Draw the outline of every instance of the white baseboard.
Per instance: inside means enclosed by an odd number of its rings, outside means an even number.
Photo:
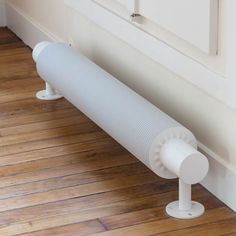
[[[7,2],[6,5],[6,11],[7,25],[18,37],[22,39],[24,43],[32,48],[39,42],[44,41],[55,41],[59,42],[64,41],[46,29],[46,28],[41,25],[29,16],[27,15],[19,9],[9,2]]]
[[[223,163],[222,159],[209,149],[200,143],[199,144],[200,149],[208,156],[210,164],[210,170],[207,176],[201,184],[218,198],[236,212],[236,170],[233,169],[224,162]],[[49,41],[63,41],[39,24],[33,19],[26,15],[18,9],[17,9],[12,5],[8,3],[7,6],[7,23],[9,28],[14,32],[28,45],[33,48],[35,45],[37,43],[44,40]]]
[[[205,154],[208,158],[209,162],[210,165],[208,174],[204,180],[201,183],[204,187],[219,199],[236,212],[236,170],[233,168],[228,164],[221,158],[208,148],[202,144],[198,143],[201,152]]]

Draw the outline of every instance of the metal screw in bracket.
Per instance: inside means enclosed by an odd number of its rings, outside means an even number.
[[[134,13],[130,15],[131,18],[140,17],[141,15],[137,13]]]
[[[130,20],[133,22],[140,23],[141,25],[141,15],[137,13],[132,13],[130,16]]]

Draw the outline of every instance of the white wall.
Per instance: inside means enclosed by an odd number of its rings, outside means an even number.
[[[236,111],[231,109],[194,86],[169,71],[145,56],[130,46],[118,40],[111,35],[72,11],[67,12],[63,5],[63,0],[8,0],[15,6],[35,21],[60,38],[71,42],[84,53],[98,64],[142,95],[188,128],[193,131],[199,141],[206,146],[207,151],[230,169],[236,171]],[[227,41],[220,41],[220,50],[224,55]],[[232,0],[221,0],[220,5],[224,10],[224,4]],[[220,21],[224,22],[224,14],[220,14]],[[225,64],[224,59],[221,63]]]
[[[67,16],[66,15],[63,0],[13,0],[9,0],[7,1],[17,6],[20,10],[22,9],[26,14],[27,12],[27,16],[31,17],[38,22],[50,32],[52,32],[58,36],[60,38],[65,39],[66,37],[66,22],[65,20]]]
[[[6,24],[5,11],[5,0],[0,0],[0,27],[3,26],[7,25]]]

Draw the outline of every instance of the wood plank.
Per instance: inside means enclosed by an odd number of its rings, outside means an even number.
[[[116,215],[127,212],[138,211],[149,208],[156,208],[160,210],[159,208],[171,201],[171,199],[176,198],[177,196],[176,192],[162,193],[159,188],[153,188],[153,184],[145,184],[147,185],[131,187],[131,191],[127,191],[127,189],[121,189],[96,195],[91,195],[87,197],[84,197],[51,203],[44,205],[36,206],[27,208],[23,211],[22,209],[14,210],[10,215],[10,212],[6,212],[0,213],[0,221],[7,224],[2,226],[2,228],[14,229],[18,232],[23,233],[57,226],[63,224],[65,217],[68,223],[72,223],[85,221],[100,217]],[[202,195],[199,191],[199,186],[194,189],[194,198],[199,199],[209,197],[209,194],[205,193]],[[218,204],[215,200],[209,209],[214,208]],[[165,187],[166,191],[173,189],[174,185]],[[28,224],[29,221],[33,223],[34,227]],[[155,184],[156,185],[161,186],[160,182]],[[37,211],[37,216],[33,213]]]
[[[22,62],[27,61],[30,65],[34,65],[32,60],[31,59],[31,52],[29,55],[30,49],[26,47],[22,47],[24,48],[15,48],[7,50],[2,50],[1,53],[0,62],[3,67],[6,63],[8,65],[12,65],[14,64],[17,69],[18,67],[20,72],[25,68],[20,68],[20,66],[19,66]],[[7,71],[5,70],[1,72],[3,73],[7,73]],[[12,56],[13,54],[14,56],[14,57]]]
[[[175,231],[173,232],[169,232],[161,234],[158,234],[158,236],[180,236],[184,235],[193,236],[212,235],[217,236],[222,235],[228,233],[236,233],[236,220],[234,216],[233,218],[225,220],[213,222],[208,224],[204,224],[202,225],[189,228]]]
[[[91,195],[87,197],[83,197],[69,200],[46,204],[48,208],[43,205],[26,208],[23,213],[22,209],[12,211],[14,214],[7,212],[0,213],[0,217],[2,224],[0,232],[8,230],[23,233],[59,226],[65,224],[69,224],[81,222],[97,218],[100,216],[107,216],[122,213],[136,209],[142,209],[151,206],[157,206],[169,199],[169,196],[176,193],[171,192],[171,194],[161,194],[140,198],[140,193],[136,195],[138,188],[140,191],[142,187],[149,191],[149,194],[153,192],[153,189],[149,183],[148,185],[132,187],[134,194],[130,193],[127,196],[127,190],[123,190],[121,189],[96,195]],[[38,215],[34,214],[35,210],[38,210]],[[110,199],[106,197],[110,195]],[[118,199],[123,201],[117,201]],[[33,224],[29,224],[30,221]]]
[[[70,108],[72,108],[71,104],[67,101],[65,99],[61,99],[53,102],[51,101],[45,101],[47,102],[40,101],[35,98],[31,98],[33,99],[28,99],[17,101],[10,102],[2,104],[0,104],[0,122],[1,124],[2,120],[7,120],[11,118],[15,118],[15,119],[21,116],[29,115],[47,112],[51,112],[65,109]]]
[[[109,162],[111,158],[112,155],[116,160],[115,156],[120,155],[122,159],[124,157],[122,156],[127,156],[127,161],[131,160],[135,161],[135,158],[131,158],[127,155],[128,154],[123,152],[118,148],[117,150],[117,148],[111,151],[109,149],[105,148],[101,149],[100,147],[94,151],[93,147],[91,150],[87,145],[87,150],[86,152],[79,150],[78,152],[68,155],[69,154],[65,155],[56,156],[53,158],[45,158],[38,160],[29,162],[25,162],[20,164],[14,165],[9,165],[5,166],[0,169],[0,177],[9,177],[13,175],[26,173],[31,172],[37,173],[37,171],[50,168],[73,164],[75,165],[78,163],[86,161],[86,162],[91,161],[93,161],[94,165],[95,163],[100,161],[104,161],[104,166],[108,160]],[[122,161],[121,159],[121,163],[122,165]]]
[[[121,152],[125,149],[122,149],[120,145],[110,138],[105,136],[101,133],[100,139],[95,142],[94,140],[95,140],[94,134],[91,134],[91,140],[84,140],[83,142],[79,142],[79,140],[75,139],[74,143],[70,144],[71,143],[58,146],[46,148],[44,148],[37,150],[23,152],[9,155],[2,156],[0,159],[0,167],[9,166],[17,164],[21,164],[26,162],[39,161],[43,159],[53,158],[72,154],[76,153],[87,152],[93,150],[97,150],[99,154],[99,149],[107,149],[107,151],[114,151],[112,150],[118,148],[119,148]],[[112,145],[114,147],[111,150],[109,149]]]
[[[164,210],[164,206],[160,207],[156,208],[157,207],[151,208],[146,208],[142,210],[134,211],[126,213],[109,216],[101,218],[100,219],[100,220],[106,228],[108,230],[112,230],[116,229],[130,226],[139,224],[141,223],[155,221],[163,219],[168,217]],[[219,202],[220,201],[216,199],[212,200],[214,201],[208,202],[209,198],[209,194],[206,198],[204,194],[200,194],[199,198],[199,194],[195,194],[193,195],[196,200],[200,202],[204,201],[207,205],[207,209],[209,209],[216,208],[220,206],[223,207],[223,204]]]
[[[35,193],[46,192],[51,190],[69,187],[110,179],[119,178],[126,176],[142,174],[148,172],[148,169],[141,164],[136,162],[134,163],[128,164],[129,160],[125,163],[125,159],[119,163],[119,166],[112,166],[116,163],[111,163],[109,168],[109,164],[107,161],[107,165],[101,166],[106,169],[98,169],[102,167],[97,165],[98,171],[94,167],[94,163],[91,164],[94,158],[85,157],[83,161],[78,158],[73,162],[69,160],[70,164],[76,165],[79,170],[81,165],[92,165],[91,171],[87,170],[84,172],[77,171],[80,173],[78,173],[62,176],[58,176],[51,178],[25,183],[15,185],[2,188],[0,188],[0,199],[13,198],[11,197],[22,196],[27,195]],[[101,157],[109,158],[108,157],[107,153],[101,152]],[[70,168],[72,166],[66,166],[66,162],[62,163],[66,168]],[[63,155],[63,159],[67,160],[67,156],[66,159]],[[54,159],[54,164],[57,163]],[[118,154],[113,153],[114,156]],[[118,156],[122,159],[124,157]],[[98,154],[95,156],[99,156],[99,153]],[[51,168],[53,166],[48,166]],[[49,170],[52,171],[52,169]]]
[[[45,83],[36,76],[34,77],[30,77],[24,78],[24,77],[18,80],[16,80],[15,79],[14,84],[12,80],[3,81],[5,82],[3,83],[1,83],[0,88],[1,88],[0,93],[2,95],[6,95],[14,90],[14,93],[24,93],[25,91],[34,90],[38,89],[38,88],[44,84]],[[22,91],[22,84],[24,84],[24,91]]]
[[[44,121],[35,123],[20,125],[14,127],[0,128],[0,136],[2,137],[11,135],[11,138],[18,139],[22,140],[20,139],[23,133],[25,138],[25,134],[33,133],[34,136],[35,132],[39,133],[40,135],[39,131],[45,130],[49,130],[51,129],[64,127],[80,125],[86,122],[90,122],[90,121],[87,117],[80,115],[74,115],[76,116],[63,117],[65,118],[57,119],[52,119],[48,121]],[[32,137],[28,137],[31,141],[32,141]],[[0,143],[4,140],[3,138]]]
[[[234,233],[221,234],[223,235],[221,236],[236,236],[236,232]]]
[[[73,108],[73,107],[70,107],[60,110],[45,112],[42,111],[41,113],[31,114],[22,115],[16,118],[14,117],[8,118],[10,119],[5,119],[0,121],[0,128],[14,127],[16,126],[33,123],[42,122],[57,119],[81,114],[82,113],[78,110]]]
[[[1,51],[6,50],[8,50],[14,48],[25,47],[24,43],[20,41],[18,41],[9,43],[4,44],[6,43],[2,44],[0,42],[0,49]]]
[[[125,235],[134,236],[145,236],[162,233],[165,232],[173,231],[194,226],[199,226],[205,223],[209,224],[210,223],[223,220],[230,219],[235,216],[233,212],[225,207],[221,208],[213,209],[207,211],[202,217],[191,220],[180,220],[172,218],[171,218],[144,223],[128,227],[121,228],[109,231],[107,231],[103,233],[91,234],[94,236],[114,236],[112,235],[121,236]]]
[[[82,216],[81,221],[91,219],[85,217],[92,217],[94,211],[99,213],[101,217],[104,216],[135,210],[151,207],[159,206],[168,202],[177,197],[177,193],[175,191],[176,183],[174,182],[166,186],[165,182],[159,181],[154,184],[152,183],[135,186],[129,188],[116,190],[78,198],[68,199],[49,203],[25,208],[14,209],[10,211],[0,212],[0,217],[1,227],[6,227],[20,223],[27,224],[28,221],[35,221],[47,219],[47,223],[50,218],[56,218],[60,215],[68,214],[71,215],[74,213]],[[104,215],[100,213],[104,211]],[[82,215],[81,210],[84,214]]]
[[[41,169],[30,172],[23,173],[16,175],[5,176],[1,177],[0,186],[1,188],[4,187],[20,184],[38,181],[45,179],[48,179],[73,174],[80,173],[88,171],[100,169],[104,168],[108,168],[114,166],[133,163],[138,161],[136,159],[126,154],[125,155],[115,156],[112,159],[106,158],[106,154],[104,157],[104,162],[101,162],[100,160],[92,162],[89,166],[89,164],[85,162],[85,164],[79,167],[73,164],[55,167],[52,169],[49,168]],[[63,157],[66,158],[66,156]]]
[[[35,91],[28,91],[30,92],[19,93],[19,94],[17,93],[5,95],[1,95],[0,93],[0,104],[3,103],[5,103],[13,101],[17,101],[27,99],[29,99],[35,96]]]
[[[30,57],[30,56],[25,57],[24,54],[28,53],[31,51],[28,49],[21,49],[21,52],[17,52],[16,50],[11,50],[12,52],[11,51],[12,54],[16,54],[13,60],[11,54],[8,55],[8,53],[4,53],[4,51],[1,51],[0,63],[0,74],[1,82],[3,82],[11,80],[15,81],[16,80],[28,77],[35,77],[37,76],[36,72],[34,68],[35,66],[31,60],[29,63]],[[6,62],[5,59],[1,59],[2,58],[7,58]],[[5,70],[6,67],[8,67],[8,70]],[[22,54],[23,56],[20,55]]]
[[[74,198],[96,194],[108,191],[140,185],[157,181],[157,178],[154,178],[152,173],[148,172],[150,173],[145,174],[136,176],[122,177],[116,180],[106,180],[98,182],[81,185],[59,189],[53,190],[46,192],[39,193],[22,196],[6,199],[0,200],[0,211],[5,211],[37,205],[41,204],[45,204],[51,202],[58,201],[66,199]]]
[[[108,135],[101,131],[95,131],[93,126],[90,130],[87,126],[83,131],[83,133],[81,129],[79,134],[70,135],[66,136],[62,136],[51,139],[47,139],[36,141],[30,141],[23,143],[5,146],[3,146],[1,151],[0,152],[0,156],[2,156],[20,153],[27,152],[29,151],[42,149],[59,146],[76,143],[85,143],[82,145],[86,145],[87,140],[88,141],[105,138],[108,137],[106,136]]]
[[[58,227],[65,224],[72,224],[90,220],[98,218],[99,216],[110,217],[117,215],[118,217],[120,214],[131,215],[133,210],[135,214],[143,214],[142,218],[148,221],[152,221],[156,220],[167,219],[168,217],[163,211],[163,205],[160,206],[159,199],[160,201],[160,194],[148,197],[140,198],[135,198],[128,201],[115,202],[110,204],[106,206],[99,207],[95,207],[81,210],[69,212],[63,212],[63,214],[57,215],[53,217],[49,217],[43,218],[36,220],[31,220],[29,225],[29,222],[23,222],[15,224],[9,224],[4,227],[0,228],[0,233],[8,231],[23,233],[50,228]],[[141,223],[135,218],[127,218],[130,223],[136,224]],[[161,194],[165,203],[164,197],[168,195],[165,194]],[[217,204],[218,206],[217,200],[214,204],[214,208]],[[136,210],[140,208],[142,210]],[[169,196],[167,200],[168,203]],[[100,220],[101,224],[103,222]],[[147,208],[151,206],[151,208]]]
[[[106,230],[98,220],[91,220],[91,221],[68,225],[55,228],[51,228],[49,229],[31,233],[23,234],[21,235],[24,236],[46,236],[44,235],[51,236],[76,236],[81,236],[90,234],[98,232],[102,232]],[[15,232],[4,231],[5,235],[15,235]]]
[[[48,130],[42,130],[34,132],[29,133],[19,134],[2,137],[1,137],[0,142],[0,146],[4,151],[4,146],[8,146],[17,144],[42,140],[49,139],[66,136],[79,134],[87,132],[95,132],[100,130],[102,130],[93,123],[87,121],[87,119],[82,119],[85,117],[81,116],[83,117],[76,119],[79,121],[74,124],[70,125],[69,125],[65,127],[53,128],[50,131],[52,132],[48,132]]]

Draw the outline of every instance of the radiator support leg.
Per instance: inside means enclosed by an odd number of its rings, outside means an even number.
[[[36,97],[41,100],[57,100],[63,98],[63,95],[59,94],[59,92],[53,88],[50,84],[46,82],[46,85],[45,90],[42,90],[36,93]]]
[[[192,219],[200,216],[204,213],[205,209],[203,205],[197,202],[191,200],[191,184],[188,184],[184,183],[180,178],[179,181],[179,200],[170,203],[166,206],[166,210],[167,214],[175,218],[184,219]]]

